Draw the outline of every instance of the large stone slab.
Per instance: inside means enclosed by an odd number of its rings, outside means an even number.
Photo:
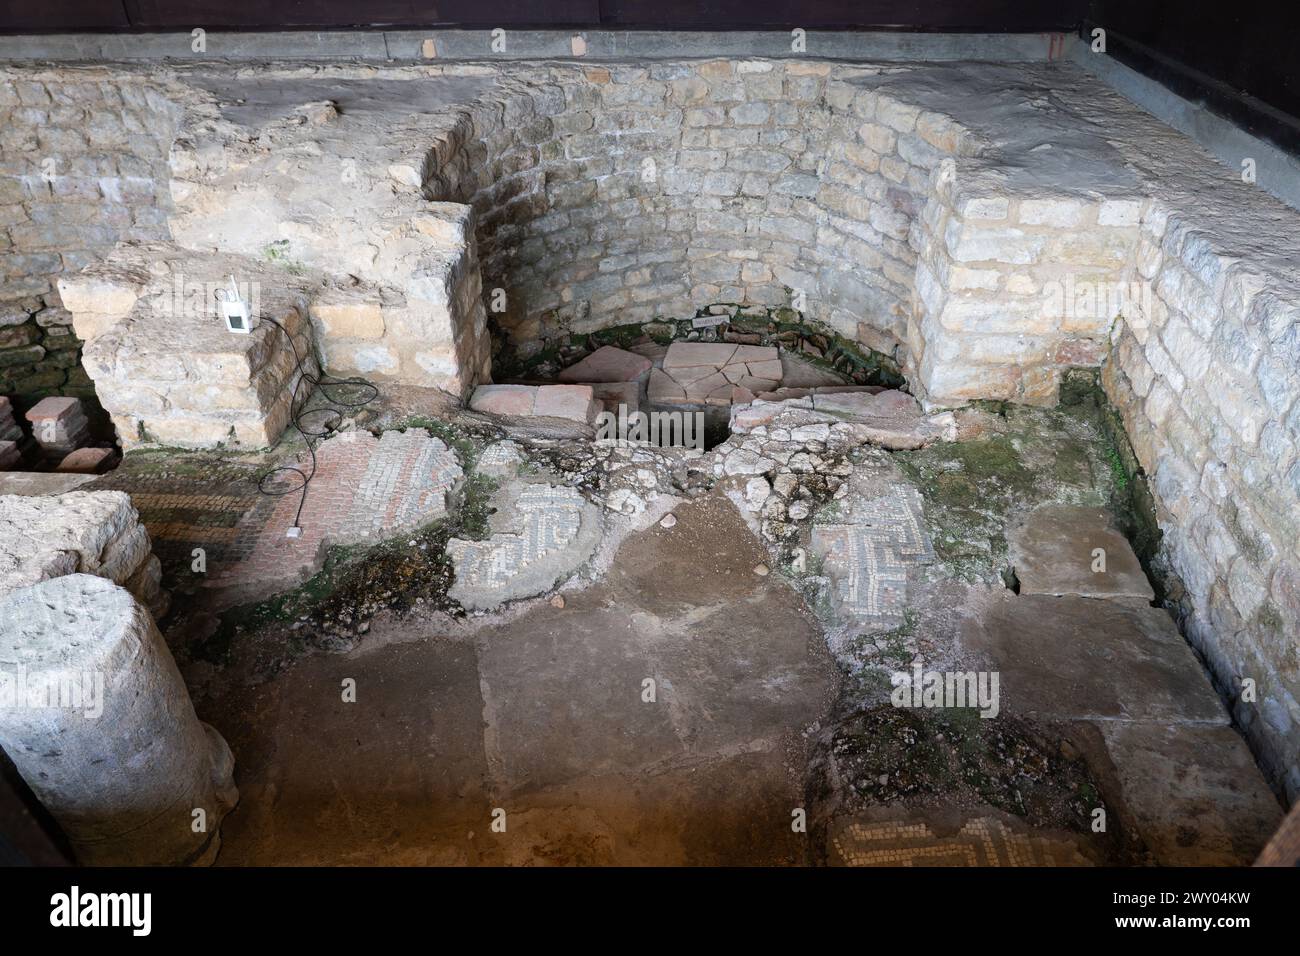
[[[663,362],[664,370],[705,366],[719,368],[731,361],[738,347],[732,344],[675,342],[670,345]]]
[[[651,368],[652,362],[649,358],[612,346],[603,346],[573,365],[561,371],[556,379],[563,383],[610,383],[635,381]]]
[[[1116,767],[1126,807],[1135,819],[1140,834],[1157,866],[1244,866],[1252,863],[1282,819],[1281,807],[1265,782],[1243,738],[1232,728],[1110,721],[1100,724],[1107,748]]]
[[[951,412],[925,416],[914,397],[897,390],[816,390],[808,394],[800,394],[778,401],[769,401],[759,398],[749,404],[732,406],[729,428],[733,434],[746,434],[759,427],[793,428],[813,424],[830,424],[858,443],[869,443],[894,450],[919,448],[938,440],[955,440],[956,424]]]
[[[1113,527],[1108,513],[1104,509],[1050,504],[1036,509],[1008,531],[1007,536],[1011,563],[1019,580],[1021,594],[1075,595],[1084,597],[1129,598],[1150,602],[1154,593],[1136,556],[1126,538]]]
[[[600,409],[600,404],[595,400],[591,386],[585,385],[552,385],[538,387],[533,411],[533,415],[540,417],[562,418],[586,424],[593,422]]]
[[[816,391],[813,396],[813,407],[818,411],[855,420],[886,418],[920,417],[922,413],[919,403],[909,394],[893,389],[876,392],[864,391]]]
[[[0,496],[44,496],[64,494],[95,479],[95,475],[49,472],[11,472],[0,475]]]
[[[1121,602],[1067,596],[1017,595],[1008,590],[993,592],[970,612],[960,631],[962,650],[983,660],[1000,674],[1001,707],[1005,712],[1070,719],[1158,721],[1227,726],[1229,717],[1195,656],[1165,611]]]
[[[595,398],[591,385],[561,385],[539,386],[513,385],[483,385],[477,387],[469,401],[469,408],[474,411],[510,417],[544,417],[565,419],[585,424],[591,424],[600,410],[600,404]]]
[[[230,695],[207,705],[221,709],[213,716],[231,729],[230,744],[241,757],[241,808],[223,827],[222,865],[263,865],[463,865],[476,860],[491,816],[483,742],[483,708],[474,648],[464,641],[419,640],[387,645],[367,653],[360,694],[374,688],[374,709],[363,717],[353,705],[320,706],[322,700],[337,701],[341,683],[356,676],[356,660],[340,655],[318,655],[297,661],[289,677],[260,683],[255,694]],[[339,741],[348,741],[348,773],[338,773]]]
[[[536,398],[536,388],[531,386],[491,384],[478,386],[467,403],[472,410],[489,414],[512,416],[526,416],[532,414]]]

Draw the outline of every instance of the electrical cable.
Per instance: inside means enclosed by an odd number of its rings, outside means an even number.
[[[280,322],[268,316],[262,316],[263,320],[275,325],[286,338],[293,352],[298,375],[291,394],[290,405],[290,421],[303,438],[310,456],[310,467],[306,470],[296,465],[281,465],[270,469],[258,478],[259,493],[277,498],[299,490],[301,494],[293,526],[299,526],[309,486],[317,470],[317,461],[313,439],[321,439],[332,432],[343,417],[343,411],[362,408],[378,398],[379,390],[374,384],[360,377],[341,379],[322,372],[318,377],[308,371],[292,337]],[[292,471],[300,477],[302,483],[283,488],[268,487],[267,482],[275,476]],[[369,396],[352,402],[332,395],[329,390],[347,387],[369,392]],[[309,417],[325,412],[330,416],[318,425],[319,430],[309,430],[306,426]],[[298,407],[299,391],[304,381],[313,387],[302,407]],[[320,394],[329,404],[306,408],[313,394]]]

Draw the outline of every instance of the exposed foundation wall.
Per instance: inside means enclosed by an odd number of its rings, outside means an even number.
[[[433,154],[426,188],[431,195],[471,202],[476,210],[485,289],[505,292],[504,309],[493,316],[515,345],[534,349],[555,335],[662,316],[689,317],[699,305],[720,301],[796,307],[847,335],[891,354],[904,340],[916,257],[908,242],[909,229],[930,188],[930,172],[942,158],[976,146],[951,118],[916,108],[838,77],[828,64],[741,60],[550,70],[549,82],[515,86],[466,112],[461,128]]]
[[[1266,769],[1293,802],[1300,794],[1300,370],[1300,288],[1265,263],[1246,261],[1225,251],[1224,239],[1157,205],[1143,220],[1137,262],[1140,277],[1152,290],[1148,308],[1116,323],[1110,359],[1103,368],[1103,386],[1120,413],[1138,459],[1150,478],[1163,538],[1159,557],[1176,582],[1175,594],[1185,632],[1204,657]]]
[[[325,275],[326,285],[310,295],[317,345],[331,374],[366,376],[376,382],[436,387],[461,397],[489,375],[490,347],[482,302],[472,212],[464,203],[430,201],[421,191],[421,176],[430,144],[455,120],[438,114],[409,116],[404,123],[394,117],[340,114],[328,101],[304,103],[288,99],[255,120],[233,119],[222,110],[222,98],[192,86],[186,116],[171,152],[172,235],[179,246],[197,253],[233,253],[286,270],[286,284],[307,270]]]
[[[148,82],[111,70],[90,70],[70,79],[66,71],[0,69],[0,309],[0,394],[17,396],[26,403],[48,394],[94,395],[92,383],[79,364],[80,346],[54,284],[60,275],[73,274],[99,258],[121,238],[155,238],[167,235],[167,156],[179,111]]]

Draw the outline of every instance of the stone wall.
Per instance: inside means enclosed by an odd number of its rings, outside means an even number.
[[[690,317],[700,305],[719,301],[797,307],[807,315],[892,356],[904,340],[917,256],[908,244],[909,228],[929,193],[930,172],[943,157],[975,149],[974,141],[947,115],[915,108],[818,63],[741,60],[574,69],[552,67],[539,78],[513,85],[467,110],[458,129],[435,149],[426,186],[428,194],[474,205],[485,285],[494,319],[517,348],[537,349],[554,336],[662,316]],[[503,292],[503,303],[492,303],[493,289]]]
[[[117,491],[88,492],[74,491],[59,495],[0,495],[0,596],[57,577],[74,574],[93,574],[123,586],[158,618],[169,608],[170,598],[161,588],[161,570],[147,531],[128,495]]]
[[[166,242],[122,242],[102,261],[58,283],[73,317],[75,330],[86,340],[83,363],[96,382],[100,400],[111,416],[123,449],[150,442],[182,447],[258,448],[273,445],[290,422],[295,396],[298,409],[305,405],[318,369],[309,316],[313,295],[326,290],[321,274],[309,272],[291,276],[263,261],[240,256],[197,253]],[[257,323],[249,334],[232,334],[212,311],[216,292],[235,274]]]
[[[330,374],[361,375],[374,381],[440,388],[459,397],[490,376],[490,354],[471,211],[461,203],[431,202],[421,193],[421,171],[427,160],[428,143],[454,122],[454,114],[339,111],[329,101],[305,102],[314,92],[287,86],[261,95],[285,97],[258,116],[225,109],[229,98],[198,85],[186,88],[186,112],[171,153],[172,234],[178,246],[198,254],[233,253],[284,269],[286,285],[308,271],[324,275],[328,282],[310,297],[317,344]],[[414,83],[389,90],[395,104],[420,98]]]
[[[0,394],[17,396],[24,405],[51,393],[93,397],[93,385],[79,364],[80,341],[72,334],[70,316],[62,307],[54,282],[61,275],[75,273],[103,255],[121,238],[152,238],[167,235],[167,156],[178,113],[156,85],[115,70],[56,71],[0,68],[0,287]]]
[[[946,404],[990,398],[1044,405],[1056,404],[1062,371],[1072,367],[1096,367],[1107,352],[1109,329],[1124,307],[1132,275],[1142,201],[1141,197],[1090,201],[1073,198],[1022,198],[969,190],[954,185],[954,168],[936,170],[934,190],[914,235],[921,260],[916,269],[916,305],[908,330],[908,373],[927,399]]]
[[[1267,260],[1244,258],[1232,233],[1157,203],[1143,219],[1137,261],[1140,280],[1152,291],[1146,308],[1125,316],[1113,329],[1113,351],[1102,372],[1105,390],[1120,412],[1136,457],[1150,478],[1163,537],[1158,560],[1171,579],[1185,634],[1202,654],[1270,776],[1294,802],[1300,794],[1300,466],[1300,286],[1294,273],[1275,271]],[[1267,239],[1270,229],[1262,220],[1255,223],[1258,239]]]

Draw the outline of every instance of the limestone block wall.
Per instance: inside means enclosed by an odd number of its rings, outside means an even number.
[[[49,394],[93,395],[92,384],[78,363],[81,343],[74,335],[54,284],[59,276],[74,273],[98,259],[120,239],[165,237],[168,203],[166,161],[180,111],[153,82],[112,69],[52,70],[0,67],[0,394],[20,396],[27,401]]]
[[[852,68],[821,63],[727,60],[635,66],[539,69],[542,79],[504,84],[502,91],[474,103],[432,152],[425,188],[430,195],[472,203],[477,217],[485,290],[504,293],[492,316],[515,346],[535,349],[554,335],[663,316],[690,316],[698,306],[718,301],[791,306],[883,351],[894,352],[904,340],[916,259],[908,233],[930,190],[930,171],[946,156],[975,151],[978,143],[947,115],[911,106],[854,79]]]
[[[375,118],[342,116],[328,103],[285,104],[254,125],[226,117],[213,94],[191,88],[185,117],[171,152],[172,233],[179,246],[200,253],[225,252],[280,265],[291,277],[308,269],[332,277],[335,288],[315,297],[311,315],[326,368],[335,375],[359,374],[375,381],[437,387],[462,396],[489,374],[490,347],[481,295],[471,209],[459,203],[427,201],[419,189],[429,141],[453,119],[438,115]]]
[[[1105,390],[1120,413],[1139,462],[1150,477],[1162,533],[1160,560],[1173,578],[1185,633],[1204,657],[1268,772],[1293,802],[1300,794],[1300,282],[1294,272],[1265,257],[1242,256],[1252,239],[1157,203],[1143,216],[1137,262],[1140,279],[1151,291],[1148,307],[1115,323],[1111,356],[1102,371]],[[1284,221],[1256,219],[1237,206],[1238,227],[1277,255],[1295,240],[1271,234]]]
[[[950,405],[985,397],[1045,405],[1056,404],[1061,372],[1068,367],[1098,366],[1106,353],[1111,325],[1141,295],[1132,295],[1139,222],[1146,201],[1140,196],[1091,200],[1039,192],[1031,198],[960,186],[958,169],[951,164],[935,170],[934,189],[912,236],[920,258],[916,271],[915,305],[908,328],[906,369],[920,396],[935,404]]]
[[[262,261],[239,256],[200,254],[163,242],[147,243],[123,242],[103,260],[75,276],[59,279],[61,294],[72,311],[75,329],[86,341],[84,361],[124,448],[151,441],[179,447],[265,447],[275,443],[290,421],[295,394],[300,408],[305,404],[318,368],[309,314],[312,297],[333,291],[318,272],[291,275]],[[217,311],[216,292],[225,288],[232,274],[259,324],[250,334],[231,334]]]
[[[84,492],[76,491],[54,496],[0,496],[0,595],[53,578],[73,574],[88,574],[103,577],[125,588],[156,617],[161,617],[169,607],[169,596],[161,588],[161,570],[148,533],[126,493],[114,491]]]

